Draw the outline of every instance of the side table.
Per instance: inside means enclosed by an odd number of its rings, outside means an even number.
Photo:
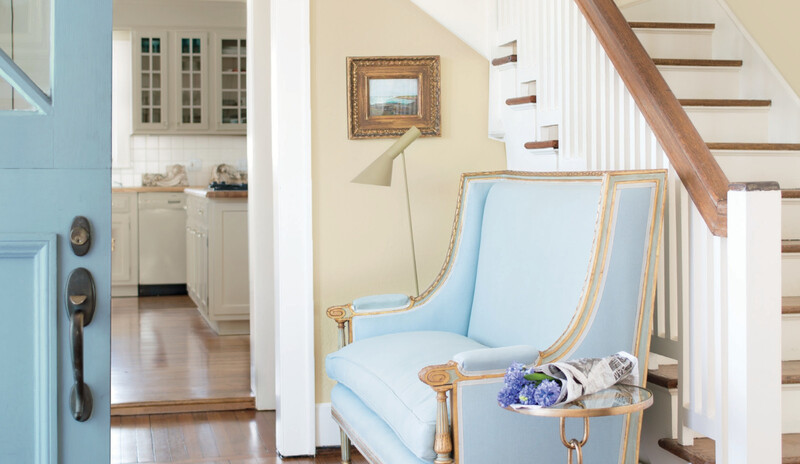
[[[511,411],[522,414],[543,417],[560,417],[560,439],[568,451],[568,464],[573,464],[573,450],[577,456],[577,464],[583,464],[582,447],[587,443],[589,436],[589,418],[596,417],[629,414],[643,410],[651,406],[653,402],[652,393],[648,390],[640,387],[627,385],[614,385],[614,386],[586,396],[572,402],[549,407],[526,408],[516,409],[512,407],[505,408]],[[584,433],[580,442],[576,439],[566,440],[565,425],[566,418],[584,418]]]

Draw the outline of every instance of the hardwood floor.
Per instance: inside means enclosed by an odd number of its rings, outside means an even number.
[[[308,464],[332,464],[340,462],[338,449],[326,450],[315,457],[283,459],[277,456],[275,444],[275,413],[271,411],[260,411],[249,410],[243,411],[150,415],[111,417],[111,464],[154,463],[219,464],[276,464],[283,463]],[[354,450],[352,464],[364,464],[368,462]]]
[[[112,414],[155,413],[165,402],[174,406],[160,411],[188,411],[251,408],[249,336],[218,336],[209,328],[188,296],[113,298],[112,303],[112,339],[111,394]]]

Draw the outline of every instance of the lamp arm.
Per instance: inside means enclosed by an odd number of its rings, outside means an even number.
[[[414,296],[419,296],[420,292],[419,285],[419,280],[417,266],[416,251],[414,238],[412,217],[411,213],[410,200],[406,162],[404,151],[401,151],[400,155],[402,159],[405,189],[406,193],[406,199],[408,218],[410,233],[412,256],[413,265],[415,281],[416,295]]]

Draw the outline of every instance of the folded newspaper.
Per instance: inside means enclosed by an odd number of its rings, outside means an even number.
[[[561,392],[553,405],[570,402],[586,395],[592,394],[617,384],[638,385],[639,381],[638,359],[627,352],[619,352],[614,355],[601,358],[586,358],[574,360],[556,362],[533,367],[530,372],[542,373],[558,380],[561,386]],[[515,409],[530,409],[543,407],[538,405],[512,404],[509,406]]]

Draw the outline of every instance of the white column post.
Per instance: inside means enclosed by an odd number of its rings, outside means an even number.
[[[313,272],[311,168],[310,49],[310,0],[271,0],[270,18],[271,36],[272,177],[273,181],[275,286],[276,338],[276,374],[277,402],[276,444],[281,456],[311,455],[315,453],[315,389],[313,294]],[[269,281],[255,284],[270,285]]]
[[[781,462],[781,210],[781,196],[777,182],[732,184],[728,196],[728,318],[727,337],[728,359],[728,380],[721,386],[728,420],[721,431],[722,443],[718,443],[718,448],[731,464],[758,462],[768,464]]]
[[[251,386],[256,398],[256,409],[276,409],[275,353],[274,268],[273,243],[273,178],[271,150],[270,67],[270,2],[249,0],[247,15],[248,72],[247,77],[248,99],[247,103],[249,128],[247,138],[248,173],[251,180],[249,187],[248,204],[249,268],[250,282]]]

